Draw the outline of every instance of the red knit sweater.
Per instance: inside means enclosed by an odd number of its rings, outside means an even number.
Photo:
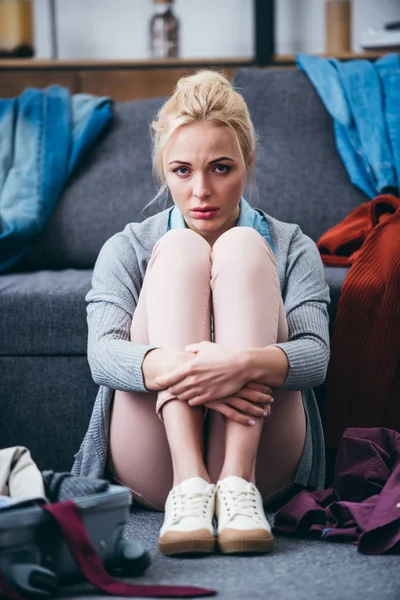
[[[322,235],[317,244],[324,263],[328,265],[351,266],[343,284],[334,325],[331,346],[331,356],[326,381],[325,403],[323,418],[327,447],[336,448],[346,427],[372,427],[383,426],[400,432],[400,199],[389,195],[382,195],[359,206],[340,223]]]

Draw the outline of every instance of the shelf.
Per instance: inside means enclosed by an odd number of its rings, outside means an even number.
[[[218,66],[218,65],[230,67],[233,66],[255,65],[254,58],[248,57],[243,57],[225,58],[224,57],[212,59],[199,59],[181,58],[133,60],[128,59],[108,60],[65,60],[43,59],[4,59],[0,60],[0,69],[33,69],[48,70],[71,69],[75,70],[82,69],[132,69],[173,68]]]
[[[227,58],[221,57],[212,59],[208,58],[203,59],[199,58],[195,59],[186,58],[156,59],[132,60],[128,59],[106,60],[65,60],[43,59],[0,59],[0,70],[64,70],[131,69],[189,68],[215,66],[227,67],[256,66],[255,58],[249,57],[233,57]],[[332,55],[323,53],[314,55],[327,58],[332,57],[342,60],[364,59],[372,60],[394,51],[392,49],[387,51],[372,51],[355,53],[348,52]],[[280,55],[275,54],[273,58],[272,64],[266,66],[295,65],[296,61],[296,54]]]
[[[341,60],[350,60],[363,59],[372,60],[377,59],[381,57],[386,54],[393,53],[393,50],[388,50],[386,51],[370,51],[354,53],[355,52],[345,52],[339,53],[334,55],[325,53],[314,53],[312,55],[327,58],[335,58]],[[276,53],[273,57],[273,65],[286,64],[295,64],[296,60],[296,54],[286,55],[277,55]]]

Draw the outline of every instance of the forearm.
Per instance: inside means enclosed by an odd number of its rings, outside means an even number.
[[[282,343],[275,345],[286,353],[290,365],[287,378],[282,389],[303,390],[317,387],[323,383],[325,379],[329,361],[329,345],[323,338],[311,336]]]
[[[248,381],[259,382],[273,388],[279,388],[283,386],[287,378],[289,367],[289,362],[284,351],[278,347],[274,346],[267,346],[259,348],[251,348],[243,351],[245,368],[247,373]]]
[[[99,385],[104,385],[113,389],[128,391],[146,391],[146,389],[141,368],[144,356],[153,348],[151,346],[136,344],[129,341],[114,339],[104,339],[88,347],[88,360],[94,382]]]
[[[146,354],[143,360],[142,367],[143,378],[146,389],[150,391],[159,391],[162,389],[159,384],[155,384],[155,380],[159,377],[167,375],[176,368],[194,357],[193,353],[182,351],[178,351],[169,349],[155,348]]]
[[[116,306],[106,303],[94,303],[88,305],[88,339],[87,356],[94,382],[111,388],[126,391],[146,391],[142,370],[142,364],[145,356],[155,346],[133,343],[130,339],[131,318],[127,312]]]
[[[143,360],[142,367],[143,378],[145,386],[149,391],[155,391],[160,388],[155,383],[156,378],[163,375],[165,371],[165,366],[170,360],[171,351],[165,350],[160,348],[156,348],[146,354]]]
[[[309,389],[322,384],[325,378],[329,359],[329,346],[321,339],[308,337],[259,348],[255,348],[244,350],[244,362],[246,375],[249,381],[258,381],[273,388],[300,390]]]

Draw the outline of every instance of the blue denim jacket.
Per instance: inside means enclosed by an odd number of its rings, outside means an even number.
[[[297,63],[310,79],[333,119],[337,147],[352,182],[371,198],[385,192],[398,194],[400,185],[400,57],[396,54],[386,55],[373,63],[367,60],[359,60],[344,62],[338,60],[298,54]]]
[[[273,253],[274,251],[273,243],[272,241],[269,228],[268,223],[262,211],[251,207],[243,196],[240,201],[240,212],[237,226],[245,226],[255,228],[269,245]],[[176,228],[183,228],[187,226],[182,215],[178,208],[175,205],[170,211],[168,223],[168,230]]]
[[[64,185],[85,152],[96,140],[112,117],[110,99],[81,94],[71,96],[69,90],[60,86],[53,86],[45,90],[27,89],[16,99],[0,99],[0,272],[9,268],[26,252],[33,237],[43,229],[54,209]]]

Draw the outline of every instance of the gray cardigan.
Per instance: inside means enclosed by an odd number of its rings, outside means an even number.
[[[145,354],[154,347],[130,342],[130,328],[133,314],[137,304],[145,273],[154,245],[167,232],[169,209],[139,223],[129,223],[124,230],[111,237],[102,247],[94,268],[91,289],[86,296],[88,329],[88,359],[93,379],[99,386],[88,429],[77,454],[72,470],[74,474],[103,477],[106,467],[109,436],[110,414],[114,390],[147,391],[143,382],[142,364]],[[329,358],[329,341],[328,318],[329,289],[325,281],[322,262],[316,244],[295,225],[282,222],[265,215],[269,225],[288,325],[289,337],[287,342],[276,344],[286,353],[289,363],[288,375],[282,389],[301,390],[307,421],[306,441],[295,482],[303,486],[322,489],[324,484],[325,466],[324,437],[317,403],[312,389],[324,382]]]

